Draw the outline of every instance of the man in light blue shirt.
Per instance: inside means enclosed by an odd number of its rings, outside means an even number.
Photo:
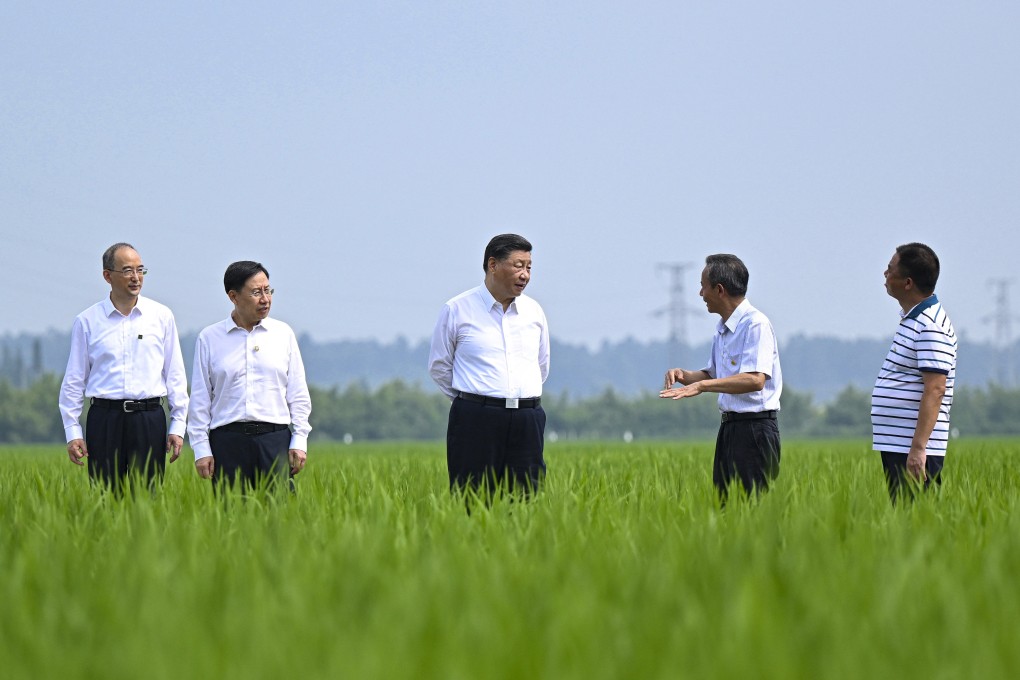
[[[782,388],[782,376],[775,333],[767,317],[751,305],[745,298],[749,276],[746,266],[735,254],[708,255],[702,275],[700,294],[709,312],[721,315],[713,341],[711,358],[706,368],[694,371],[678,368],[667,370],[661,397],[677,400],[708,392],[717,393],[722,422],[718,433],[713,468],[713,481],[724,503],[730,486],[738,478],[747,493],[765,491],[779,473],[780,437],[777,418]]]

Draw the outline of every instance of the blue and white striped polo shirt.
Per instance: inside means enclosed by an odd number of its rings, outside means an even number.
[[[957,338],[950,319],[936,296],[932,295],[918,304],[903,316],[888,354],[877,378],[872,395],[871,414],[873,429],[873,450],[908,454],[917,423],[923,388],[922,372],[938,372],[946,375],[946,391],[941,403],[936,424],[927,444],[926,455],[945,456],[949,431],[949,416],[954,391],[957,349]]]

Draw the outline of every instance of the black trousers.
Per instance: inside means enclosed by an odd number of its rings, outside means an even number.
[[[755,419],[723,422],[718,431],[713,469],[713,481],[722,501],[726,500],[730,485],[738,478],[747,493],[767,491],[770,482],[778,476],[781,456],[781,442],[777,419]]]
[[[547,468],[543,457],[546,414],[542,407],[510,409],[495,405],[487,405],[458,398],[452,402],[449,414],[447,437],[447,461],[451,489],[476,488],[483,484],[494,490],[505,484],[508,488],[521,490],[526,494],[538,490]]]
[[[900,494],[904,489],[909,501],[914,499],[914,490],[920,485],[908,475],[906,468],[908,454],[887,452],[880,452],[891,501],[895,505]],[[941,475],[944,464],[944,456],[937,456],[927,455],[925,465],[927,476],[922,488],[926,490],[933,484],[940,487],[942,482]]]
[[[221,485],[233,485],[236,481],[245,489],[251,489],[263,484],[271,486],[289,478],[289,448],[291,431],[285,427],[277,431],[251,435],[219,428],[210,431],[209,440],[214,460],[213,489]]]
[[[139,474],[148,483],[152,484],[162,480],[165,468],[167,436],[167,423],[164,408],[126,413],[121,409],[93,405],[88,411],[86,419],[85,440],[88,451],[87,466],[90,479],[104,483],[118,489],[130,474]]]

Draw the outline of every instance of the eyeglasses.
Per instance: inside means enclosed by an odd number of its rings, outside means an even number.
[[[134,275],[143,276],[147,274],[149,270],[144,266],[136,268],[126,267],[121,270],[108,269],[105,271],[109,271],[127,277]]]
[[[254,299],[258,299],[264,296],[268,298],[272,297],[275,291],[275,288],[267,288],[263,289],[257,289],[252,291],[247,294]]]

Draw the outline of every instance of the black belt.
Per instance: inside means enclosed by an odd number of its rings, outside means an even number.
[[[289,428],[289,425],[254,421],[239,421],[226,424],[214,429],[230,432],[239,433],[252,436],[281,431]]]
[[[157,397],[138,400],[113,400],[93,397],[90,401],[92,407],[96,407],[121,410],[126,413],[130,413],[144,411],[156,410],[162,408],[162,397]]]
[[[736,421],[769,419],[773,420],[777,420],[777,410],[771,410],[770,411],[754,412],[722,412],[721,417],[723,423]]]
[[[503,408],[538,408],[542,402],[540,397],[526,399],[489,397],[465,392],[459,392],[459,398],[468,401],[482,404],[486,406],[497,406]]]

